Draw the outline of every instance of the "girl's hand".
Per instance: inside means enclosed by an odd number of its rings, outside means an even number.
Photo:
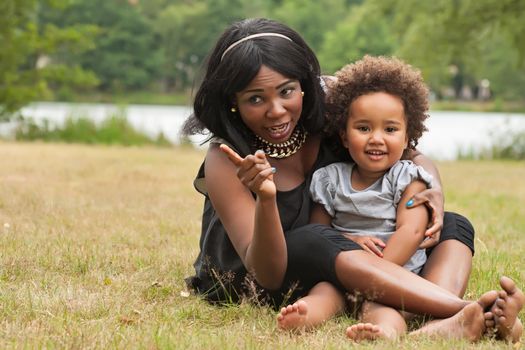
[[[247,156],[243,158],[228,146],[222,143],[219,148],[227,155],[229,159],[237,168],[237,176],[241,182],[259,197],[262,199],[275,197],[276,193],[276,187],[273,179],[273,175],[276,169],[272,167],[265,156],[264,152],[260,151],[255,152],[255,154]]]
[[[436,245],[439,241],[441,230],[443,226],[444,208],[444,200],[442,190],[432,188],[431,189],[427,189],[413,196],[406,204],[407,208],[412,208],[424,204],[430,210],[431,216],[430,226],[426,231],[424,236],[429,237],[423,241],[419,247],[425,249]]]
[[[352,235],[347,233],[343,233],[345,237],[355,242],[359,245],[366,251],[376,255],[382,258],[383,254],[381,250],[387,246],[381,239],[374,237],[370,236],[366,236]]]

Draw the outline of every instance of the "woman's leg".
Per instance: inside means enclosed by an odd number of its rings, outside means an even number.
[[[380,338],[393,340],[404,334],[407,329],[406,323],[404,318],[397,310],[377,303],[365,301],[363,304],[361,311],[360,323],[348,327],[345,334],[351,339],[355,341],[380,339]]]
[[[331,284],[327,282],[320,282],[311,289],[307,296],[300,299],[295,303],[282,308],[277,318],[279,328],[287,330],[299,330],[303,329],[308,330],[316,327],[340,313],[344,311],[345,307],[345,299],[343,294]]]
[[[495,317],[495,326],[497,338],[515,343],[519,342],[523,332],[523,327],[518,315],[525,303],[525,295],[510,278],[502,277],[500,280],[500,284],[503,290],[499,292],[498,300],[493,306],[491,310]]]
[[[433,248],[421,273],[422,277],[451,292],[462,299],[466,290],[471,270],[474,245],[474,229],[468,220],[463,216],[453,213],[446,212],[444,218],[444,225],[441,234],[439,243]]]

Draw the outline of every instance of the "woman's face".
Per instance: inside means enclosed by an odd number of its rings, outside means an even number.
[[[295,79],[291,79],[263,65],[260,69],[258,73],[245,89],[235,94],[235,104],[244,123],[257,135],[269,142],[274,143],[283,143],[289,139],[300,118],[302,110],[302,89],[299,81]]]

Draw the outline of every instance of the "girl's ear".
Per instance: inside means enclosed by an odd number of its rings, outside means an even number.
[[[346,131],[347,130],[344,129],[340,130],[339,135],[342,143],[345,148],[348,148],[348,142],[346,136]]]

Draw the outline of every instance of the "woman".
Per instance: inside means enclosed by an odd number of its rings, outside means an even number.
[[[324,93],[321,86],[319,64],[313,52],[296,32],[281,23],[263,19],[249,19],[233,24],[223,33],[210,55],[204,79],[196,95],[193,115],[187,122],[184,129],[187,134],[209,130],[211,134],[209,150],[195,182],[196,188],[205,195],[205,201],[200,245],[201,251],[195,263],[196,275],[188,279],[189,286],[212,302],[231,302],[246,297],[267,301],[276,306],[305,294],[317,283],[325,281],[347,291],[357,291],[380,303],[418,313],[430,314],[437,317],[464,317],[461,311],[466,305],[471,308],[488,307],[487,297],[476,304],[461,300],[466,287],[471,266],[473,246],[473,230],[467,220],[457,214],[446,214],[443,226],[443,201],[440,185],[413,198],[412,207],[426,203],[432,210],[434,223],[427,233],[437,239],[437,233],[442,227],[440,241],[433,249],[424,270],[426,280],[361,250],[359,246],[328,226],[308,225],[310,206],[308,191],[311,175],[318,168],[336,160],[323,138]],[[410,158],[439,179],[437,171],[428,159],[415,151]],[[228,144],[233,151],[220,144]]]

